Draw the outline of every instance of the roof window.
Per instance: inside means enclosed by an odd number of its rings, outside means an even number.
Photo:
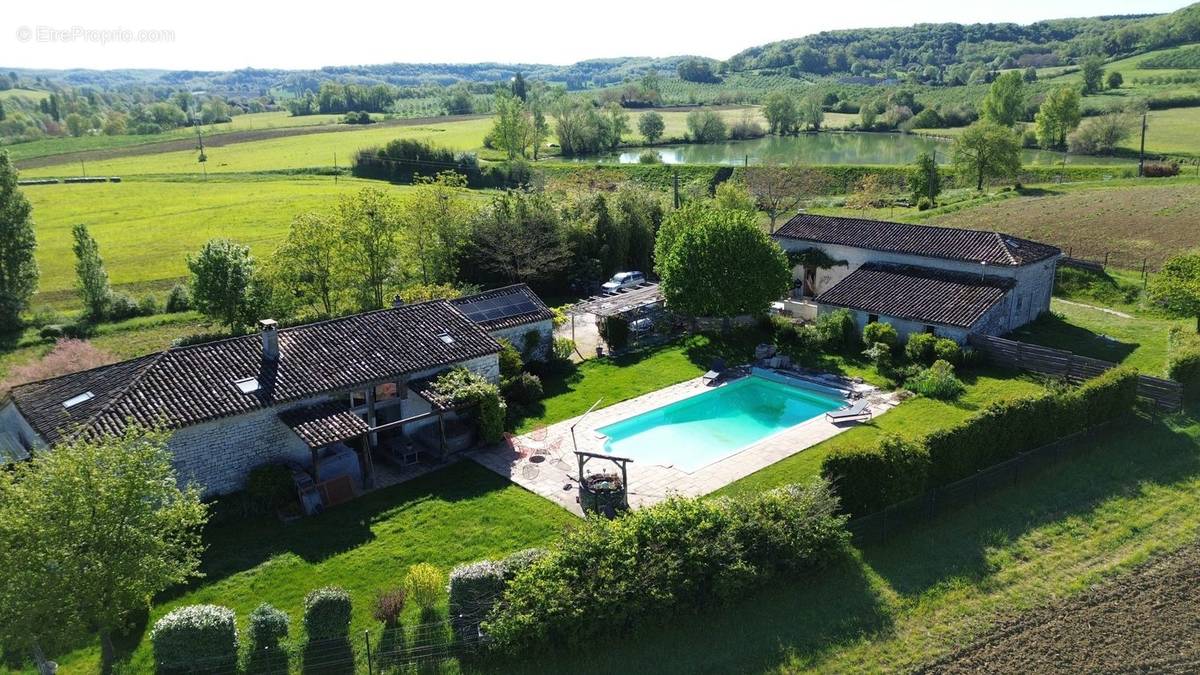
[[[442,342],[448,345],[454,344],[455,340],[449,333],[444,332],[438,335],[438,337]]]
[[[260,384],[257,379],[253,377],[241,379],[235,381],[234,384],[241,393],[246,394],[251,394],[258,391],[260,388]]]
[[[88,401],[94,398],[94,394],[89,390],[68,399],[62,403],[62,404],[65,409],[69,409],[73,407]]]

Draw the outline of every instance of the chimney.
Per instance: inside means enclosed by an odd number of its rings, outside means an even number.
[[[265,319],[258,322],[259,327],[262,338],[263,358],[268,361],[277,361],[279,356],[279,348],[277,322],[271,319]]]
[[[398,308],[404,305],[404,301],[399,294],[395,294],[393,298],[392,303],[392,308]]]

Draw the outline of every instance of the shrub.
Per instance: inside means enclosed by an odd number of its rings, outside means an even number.
[[[881,342],[876,342],[862,353],[869,359],[880,373],[888,372],[893,368],[894,364],[892,356],[892,349],[888,344]]]
[[[432,388],[437,396],[456,406],[463,406],[475,404],[479,405],[479,434],[484,443],[497,443],[503,436],[506,406],[497,387],[475,372],[460,367],[452,369],[440,375],[433,383]]]
[[[176,313],[189,311],[191,308],[191,298],[187,286],[181,283],[178,283],[173,286],[168,295],[164,307],[164,311],[168,313]]]
[[[503,564],[493,561],[486,560],[454,567],[449,576],[449,614],[451,626],[460,643],[471,646],[478,640],[480,625],[490,612],[507,585]]]
[[[249,618],[248,639],[253,651],[277,648],[281,641],[287,637],[290,625],[290,619],[286,613],[266,603],[262,603],[251,613]]]
[[[643,623],[737,598],[781,572],[794,573],[827,564],[845,549],[844,517],[836,515],[837,501],[824,480],[816,480],[806,486],[792,486],[760,494],[711,500],[673,496],[656,505],[631,512],[616,520],[592,518],[564,533],[544,555],[516,574],[503,595],[503,599],[483,626],[493,648],[511,654],[534,647],[590,644],[631,630]]]
[[[553,341],[552,353],[555,360],[560,361],[566,361],[570,360],[571,356],[575,351],[575,345],[574,341],[568,338],[560,338],[556,337]]]
[[[236,667],[238,644],[238,639],[234,612],[227,608],[208,604],[183,606],[160,618],[155,624],[150,635],[159,672],[230,672]]]
[[[849,310],[839,309],[828,313],[819,315],[815,323],[816,335],[822,349],[830,351],[846,352],[854,348],[857,342],[857,328],[853,316]]]
[[[112,321],[119,321],[141,316],[141,310],[137,301],[127,294],[121,293],[113,293],[111,298],[108,316]]]
[[[522,357],[526,362],[540,358],[545,358],[545,354],[539,354],[542,343],[542,333],[537,330],[529,330],[522,336]]]
[[[905,355],[910,362],[928,365],[932,364],[936,357],[935,347],[937,339],[935,335],[927,333],[912,333],[909,336],[905,346]]]
[[[501,350],[498,356],[500,374],[502,379],[506,379],[514,377],[521,373],[524,367],[524,363],[521,354],[511,342],[505,339],[501,338],[496,341],[501,345]]]
[[[955,376],[953,366],[947,361],[938,359],[928,368],[923,370],[906,382],[906,387],[914,392],[931,398],[945,400],[953,400],[960,396],[965,390],[965,385]]]
[[[945,361],[956,367],[960,366],[963,359],[962,350],[958,343],[951,339],[947,338],[937,338],[934,343],[934,351],[935,359]]]
[[[898,335],[894,327],[890,324],[876,321],[868,324],[864,327],[862,336],[864,344],[871,346],[881,342],[890,348],[895,347],[899,341]]]
[[[245,489],[255,509],[261,512],[268,512],[284,505],[292,498],[295,487],[291,471],[285,466],[281,464],[266,464],[252,469],[247,476]]]
[[[422,610],[429,610],[436,606],[446,585],[446,578],[439,569],[429,563],[420,563],[410,567],[404,579],[403,585],[408,597]]]
[[[656,151],[647,149],[641,152],[638,157],[638,163],[645,165],[660,164],[662,161],[659,155]]]
[[[1168,177],[1178,175],[1180,170],[1177,162],[1146,162],[1143,167],[1143,175],[1146,177]]]
[[[63,326],[56,324],[49,324],[42,327],[39,331],[39,338],[43,340],[56,340],[63,337]]]
[[[510,403],[520,405],[528,405],[539,401],[543,396],[544,392],[541,378],[531,373],[523,372],[504,383],[503,396]]]
[[[629,326],[629,322],[619,317],[611,316],[606,318],[600,323],[601,335],[608,344],[611,350],[618,351],[625,349],[628,345],[630,331]]]
[[[376,599],[373,617],[387,628],[395,627],[404,608],[407,596],[403,588],[394,588],[380,592]]]
[[[918,199],[916,204],[918,211],[926,211],[933,208],[934,204],[930,198],[926,196],[923,196]]]
[[[1200,336],[1193,332],[1187,331],[1176,325],[1170,330],[1168,343],[1169,347],[1167,369],[1168,377],[1183,384],[1185,395],[1190,398],[1195,396],[1200,390]]]
[[[919,495],[925,489],[930,467],[930,454],[921,444],[886,434],[875,447],[857,447],[839,448],[825,458],[821,466],[821,474],[834,485],[844,511],[857,516],[876,512],[891,504]]]
[[[348,639],[352,605],[350,597],[345,589],[335,586],[328,586],[311,591],[304,599],[304,625],[309,641],[341,639]]]

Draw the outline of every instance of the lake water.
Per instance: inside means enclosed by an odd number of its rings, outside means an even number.
[[[741,165],[748,161],[751,165],[764,163],[830,165],[898,165],[911,164],[920,152],[935,153],[939,163],[950,163],[952,144],[948,141],[909,134],[861,133],[846,132],[811,134],[784,137],[770,136],[758,139],[707,144],[668,145],[651,148],[630,148],[615,152],[571,158],[571,162],[636,164],[642,150],[653,149],[665,164],[704,164]],[[1022,150],[1022,164],[1044,166],[1062,163],[1064,154],[1039,150]],[[1131,164],[1131,160],[1114,158],[1069,155],[1067,165],[1108,165]]]

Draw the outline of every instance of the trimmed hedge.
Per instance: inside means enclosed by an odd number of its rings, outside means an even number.
[[[248,639],[252,650],[272,649],[278,647],[281,641],[287,637],[289,631],[290,619],[286,613],[267,603],[261,603],[251,614],[249,618]]]
[[[328,586],[311,591],[304,599],[304,625],[309,641],[337,639],[348,639],[349,627],[352,609],[350,596],[345,589],[335,586]]]
[[[455,567],[450,573],[448,590],[450,623],[460,643],[470,647],[480,638],[480,624],[491,612],[512,579],[546,554],[544,549],[532,548],[519,551],[501,560],[483,560]]]
[[[238,639],[235,615],[231,609],[215,605],[203,604],[185,606],[172,611],[158,620],[152,629],[151,636],[157,668],[160,673],[187,672],[191,673],[214,672],[229,672],[237,667]]]
[[[916,446],[886,436],[877,447],[839,450],[828,456],[822,463],[822,475],[835,483],[845,510],[855,515],[865,515],[933,488],[954,482],[1027,451],[1050,443],[1072,434],[1121,417],[1131,412],[1136,402],[1137,371],[1117,367],[1069,391],[995,402],[959,424],[930,433]]]
[[[482,624],[492,649],[509,654],[559,645],[594,645],[598,639],[611,639],[648,622],[738,598],[780,573],[804,570],[824,565],[842,554],[848,537],[844,517],[836,514],[838,503],[827,482],[818,479],[805,486],[791,486],[761,494],[711,500],[674,496],[657,505],[633,511],[613,520],[590,518],[558,539],[545,555],[515,575],[490,618]]]

